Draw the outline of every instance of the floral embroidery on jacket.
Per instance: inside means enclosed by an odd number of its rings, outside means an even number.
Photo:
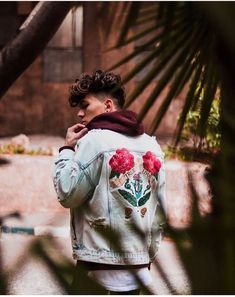
[[[110,159],[109,164],[111,166],[112,170],[111,176],[119,176],[122,172],[123,174],[133,168],[134,164],[134,157],[127,149],[123,148],[124,149],[118,149],[116,150],[116,154]]]
[[[109,162],[111,168],[110,179],[110,185],[112,189],[117,191],[120,195],[134,207],[140,207],[144,205],[149,199],[151,195],[151,191],[156,191],[157,185],[158,173],[161,167],[161,162],[157,158],[155,154],[149,151],[144,154],[141,158],[135,157],[127,149],[123,148],[121,149],[117,149],[115,155],[112,156]],[[147,209],[144,207],[141,214],[143,218]],[[130,213],[126,213],[126,217],[130,217]]]
[[[156,176],[158,173],[161,167],[161,163],[157,158],[155,154],[149,151],[143,156],[143,164],[144,168],[148,171],[153,175]]]

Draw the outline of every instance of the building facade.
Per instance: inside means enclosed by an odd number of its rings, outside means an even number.
[[[68,90],[69,86],[81,72],[89,72],[99,68],[108,69],[116,62],[130,53],[137,47],[141,45],[141,41],[131,43],[118,49],[106,50],[114,46],[120,33],[120,23],[123,18],[125,2],[112,2],[109,6],[104,2],[84,2],[83,5],[75,7],[69,12],[59,29],[41,54],[15,82],[0,101],[0,121],[1,125],[0,136],[11,136],[22,133],[30,135],[34,134],[65,135],[67,128],[77,122],[76,108],[71,108],[68,103]],[[36,6],[35,2],[20,2],[0,2],[0,27],[9,29],[0,31],[0,45],[2,49],[16,35],[25,23]],[[176,126],[176,121],[183,99],[181,94],[171,105],[156,134],[160,136],[172,136]],[[157,77],[129,108],[137,112],[158,81]],[[168,88],[166,88],[152,107],[144,121],[147,128],[166,93]],[[128,94],[137,85],[147,72],[151,64],[125,85]],[[114,70],[124,76],[142,57],[138,57]],[[130,34],[135,33],[135,27]],[[152,5],[151,1],[145,5]],[[151,51],[151,47],[145,52]]]

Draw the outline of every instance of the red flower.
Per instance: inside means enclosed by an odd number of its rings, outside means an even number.
[[[152,174],[155,175],[158,173],[161,167],[161,163],[157,158],[155,154],[150,151],[149,151],[142,157],[143,159],[143,164],[144,168]]]
[[[121,149],[117,149],[115,155],[113,155],[109,162],[110,167],[111,165],[112,170],[118,173],[124,173],[130,170],[134,165],[134,157],[127,149],[123,148]]]

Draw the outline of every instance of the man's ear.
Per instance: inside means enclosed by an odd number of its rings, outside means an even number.
[[[114,103],[112,99],[108,98],[109,99],[106,99],[104,103],[105,107],[105,112],[110,112],[114,111]]]

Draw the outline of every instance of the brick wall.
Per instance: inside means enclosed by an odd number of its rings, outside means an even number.
[[[68,92],[68,84],[64,83],[46,83],[42,81],[42,60],[41,55],[18,79],[3,97],[0,103],[0,120],[2,129],[0,131],[0,136],[16,135],[20,133],[31,134],[45,133],[55,135],[64,135],[67,127],[75,122],[76,118],[75,110],[71,110],[67,102]]]

